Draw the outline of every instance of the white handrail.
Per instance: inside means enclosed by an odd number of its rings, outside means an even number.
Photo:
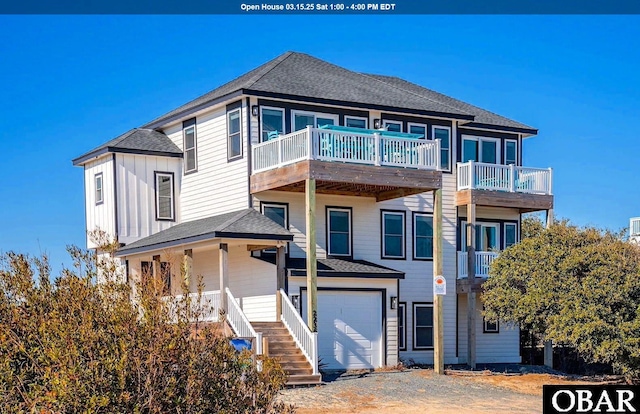
[[[258,355],[262,355],[262,333],[258,333],[255,331],[229,289],[230,288],[225,288],[228,306],[227,315],[227,320],[238,337],[254,338],[256,354]]]
[[[196,293],[191,293],[187,295],[190,299],[190,311],[192,315],[195,313],[196,317],[191,316],[190,321],[193,322],[197,320],[204,322],[219,322],[220,300],[220,291],[207,291],[200,294]],[[162,297],[169,307],[169,313],[172,320],[176,320],[177,316],[176,311],[180,302],[184,300],[184,295]]]
[[[491,264],[498,256],[498,252],[491,252],[479,251],[475,253],[475,277],[488,277]],[[458,265],[458,278],[468,278],[468,252],[457,251]]]
[[[469,161],[468,163],[457,163],[457,178],[458,190],[473,189],[551,195],[552,193],[552,169],[547,169],[524,167],[512,165],[502,165]]]
[[[305,323],[298,312],[289,299],[285,291],[280,288],[281,305],[282,312],[281,320],[292,336],[298,347],[313,367],[313,374],[318,374],[318,350],[317,333],[311,331]]]

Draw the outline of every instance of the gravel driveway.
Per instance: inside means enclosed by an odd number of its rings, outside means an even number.
[[[445,413],[449,412],[464,413],[538,413],[542,411],[542,397],[523,394],[503,388],[471,380],[465,377],[436,375],[430,369],[411,369],[399,372],[380,372],[357,374],[343,374],[334,378],[329,378],[325,385],[308,388],[297,388],[287,389],[282,392],[281,399],[296,406],[300,414],[313,413],[371,413],[375,412],[396,413]]]

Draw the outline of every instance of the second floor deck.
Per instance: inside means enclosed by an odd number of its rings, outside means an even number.
[[[304,190],[304,181],[308,178],[316,179],[317,193],[374,197],[379,201],[410,195],[441,188],[442,176],[440,169],[440,142],[395,136],[388,136],[383,132],[364,130],[360,132],[352,129],[334,130],[309,127],[253,146],[252,159],[251,193],[272,190],[300,192]]]

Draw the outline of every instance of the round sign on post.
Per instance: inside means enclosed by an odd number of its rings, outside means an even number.
[[[446,280],[443,275],[439,275],[434,277],[434,295],[446,295]]]

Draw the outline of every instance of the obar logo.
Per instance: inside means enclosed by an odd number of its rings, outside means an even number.
[[[611,385],[603,386],[583,386],[573,385],[569,386],[543,385],[543,414],[568,413],[637,413],[640,407],[639,399],[637,397],[640,393],[640,386]]]

